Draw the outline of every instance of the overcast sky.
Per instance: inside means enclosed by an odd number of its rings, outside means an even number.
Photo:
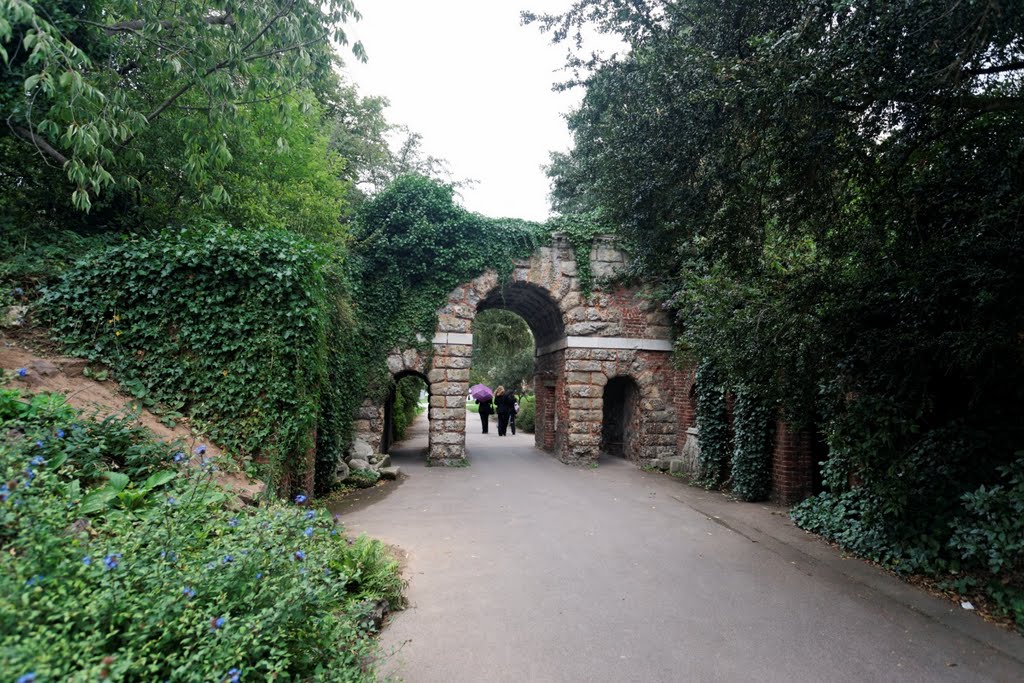
[[[568,5],[570,0],[365,0],[355,3],[364,19],[345,28],[351,40],[362,40],[370,58],[364,65],[347,55],[345,73],[364,95],[383,95],[389,99],[388,120],[423,134],[425,152],[447,159],[455,177],[479,180],[477,185],[462,191],[464,206],[489,216],[544,220],[549,214],[548,199],[549,183],[542,169],[551,150],[568,150],[571,140],[562,115],[577,104],[582,92],[555,93],[550,86],[561,78],[566,46],[552,46],[535,26],[520,26],[519,11],[556,12]]]

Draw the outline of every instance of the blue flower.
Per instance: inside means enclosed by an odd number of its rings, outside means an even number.
[[[38,439],[35,443],[35,445],[39,448],[43,448],[45,445],[43,441],[39,440]]]
[[[263,574],[262,572],[258,572],[255,578],[257,579],[261,579],[263,578]]]
[[[59,438],[64,438],[66,434],[64,430],[62,429],[58,429],[55,435]]]
[[[10,494],[10,490],[6,483],[1,485],[0,486],[0,502],[6,502]]]
[[[45,577],[41,575],[35,575],[26,581],[26,587],[32,587],[36,585],[42,581]]]
[[[305,518],[308,520],[313,519],[316,515],[316,511],[312,510],[308,510],[305,514]]]
[[[324,571],[324,575],[326,576],[330,576],[331,572],[330,568],[325,568]]]
[[[175,552],[171,551],[161,551],[160,557],[167,560],[172,563],[177,561],[177,556]]]
[[[23,675],[16,679],[16,683],[33,683],[37,680],[37,676],[35,672],[30,672]]]
[[[304,495],[300,494],[294,498],[296,504],[301,504],[306,502],[308,498]]]
[[[201,444],[195,448],[194,451],[196,454],[201,455],[205,454],[205,453],[207,449],[205,445]]]
[[[92,559],[90,556],[86,556],[82,558],[82,561],[83,565],[88,566],[92,565]]]
[[[231,518],[233,519],[229,520],[228,525],[231,527],[237,527],[239,524],[239,520],[236,518]]]
[[[175,497],[172,496],[168,496],[166,503],[167,505],[172,506],[176,506],[178,502]]]
[[[13,289],[13,293],[17,296],[23,296],[24,292],[24,290],[20,287],[16,287]]]
[[[185,586],[182,590],[182,594],[186,596],[190,600],[194,598],[196,594],[194,590],[190,586]]]
[[[104,563],[107,570],[112,570],[116,568],[121,560],[123,554],[117,553],[113,553],[104,557]]]
[[[17,368],[17,373],[19,377],[23,377],[27,376],[27,369],[25,368]]]
[[[331,536],[337,535],[338,532],[337,529],[332,529],[330,533]]]
[[[305,553],[301,550],[298,550],[294,552],[294,558],[297,560],[301,561],[305,559],[306,557]]]
[[[306,537],[312,537],[314,533],[314,531],[312,527],[307,527],[303,532]]]
[[[240,670],[237,668],[232,668],[227,672],[226,679],[226,683],[239,683],[240,677]]]
[[[184,452],[180,451],[175,454],[173,459],[176,463],[180,462],[186,458],[186,456]]]
[[[230,555],[226,555],[222,560],[222,563],[226,564],[229,563],[233,562],[234,559],[232,555],[228,554]]]
[[[42,465],[47,461],[41,456],[37,455],[30,460],[29,464],[33,466],[38,466]]]
[[[225,617],[218,617],[215,619],[211,619],[211,630],[216,630],[224,626],[226,620]]]

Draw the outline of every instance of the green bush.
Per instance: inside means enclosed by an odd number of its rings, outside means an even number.
[[[702,363],[697,370],[696,385],[697,404],[696,409],[696,418],[700,436],[699,475],[696,482],[708,488],[717,488],[723,485],[728,477],[728,468],[732,450],[729,430],[725,388],[723,384],[723,379],[710,363]]]
[[[0,444],[0,548],[0,670],[12,677],[34,674],[41,680],[91,681],[113,680],[225,681],[239,673],[248,679],[307,680],[373,680],[369,665],[374,649],[369,611],[378,598],[399,606],[401,585],[395,565],[378,542],[367,539],[346,540],[330,516],[298,503],[239,509],[224,506],[225,494],[212,482],[213,464],[189,468],[174,447],[143,439],[140,432],[111,421],[104,426],[72,412],[58,399],[17,400],[6,391],[2,405],[5,434]],[[122,491],[144,499],[128,511],[111,506],[88,506],[89,497],[128,471]],[[136,450],[118,454],[108,446],[111,435],[136,445]],[[89,477],[100,465],[110,468]]]
[[[360,488],[369,488],[375,485],[380,480],[380,473],[374,470],[352,470],[344,483]]]
[[[536,398],[533,394],[519,398],[520,410],[516,417],[516,424],[517,430],[527,433],[534,433],[536,426],[535,422]]]
[[[745,387],[737,390],[734,406],[734,445],[731,463],[732,492],[746,501],[757,501],[766,499],[770,492],[772,483],[771,468],[774,440],[775,413],[771,404],[762,397],[756,389]]]
[[[44,296],[43,309],[55,335],[75,354],[110,365],[139,399],[179,405],[215,440],[235,456],[250,457],[267,464],[263,475],[276,484],[287,460],[300,461],[317,426],[319,450],[340,451],[348,434],[346,429],[356,397],[330,403],[326,394],[338,388],[336,361],[328,349],[344,348],[344,317],[335,312],[338,286],[327,287],[328,261],[314,246],[284,231],[249,232],[214,226],[166,231],[153,239],[137,239],[86,255]],[[329,420],[322,420],[322,403],[332,409]]]

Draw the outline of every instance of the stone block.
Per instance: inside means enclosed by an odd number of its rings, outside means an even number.
[[[604,370],[601,362],[590,360],[574,360],[565,362],[565,370],[572,372],[596,372]]]
[[[400,468],[396,466],[392,467],[382,467],[379,471],[381,479],[386,480],[396,480],[400,475]]]
[[[580,384],[590,384],[592,381],[591,373],[587,372],[568,372],[566,375],[566,382]]]
[[[585,385],[570,385],[568,388],[568,393],[569,397],[592,398],[599,398],[602,393],[601,387],[594,387],[587,384]]]
[[[602,406],[602,400],[597,398],[574,398],[569,398],[569,409],[597,410],[601,410]]]
[[[446,380],[446,374],[444,368],[437,368],[430,370],[427,374],[427,379],[430,384],[432,384]]]
[[[466,382],[467,384],[470,377],[470,369],[468,368],[451,368],[447,369],[445,378],[449,381],[454,382]],[[468,361],[471,359],[463,359],[452,359],[458,361]]]
[[[372,469],[370,463],[366,460],[359,458],[353,458],[348,461],[348,465],[351,470],[363,471]]]

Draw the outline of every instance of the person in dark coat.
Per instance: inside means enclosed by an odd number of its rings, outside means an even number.
[[[479,413],[482,423],[482,433],[487,435],[488,431],[489,417],[493,411],[493,407],[491,399],[487,399],[483,401],[478,399],[476,402],[479,407]]]
[[[507,391],[508,403],[510,407],[508,427],[512,435],[516,435],[516,417],[518,410],[518,399],[514,391]]]
[[[506,436],[510,416],[513,412],[514,396],[510,393],[506,394],[505,390],[503,386],[499,386],[495,392],[495,401],[498,418],[498,432],[499,436]]]

